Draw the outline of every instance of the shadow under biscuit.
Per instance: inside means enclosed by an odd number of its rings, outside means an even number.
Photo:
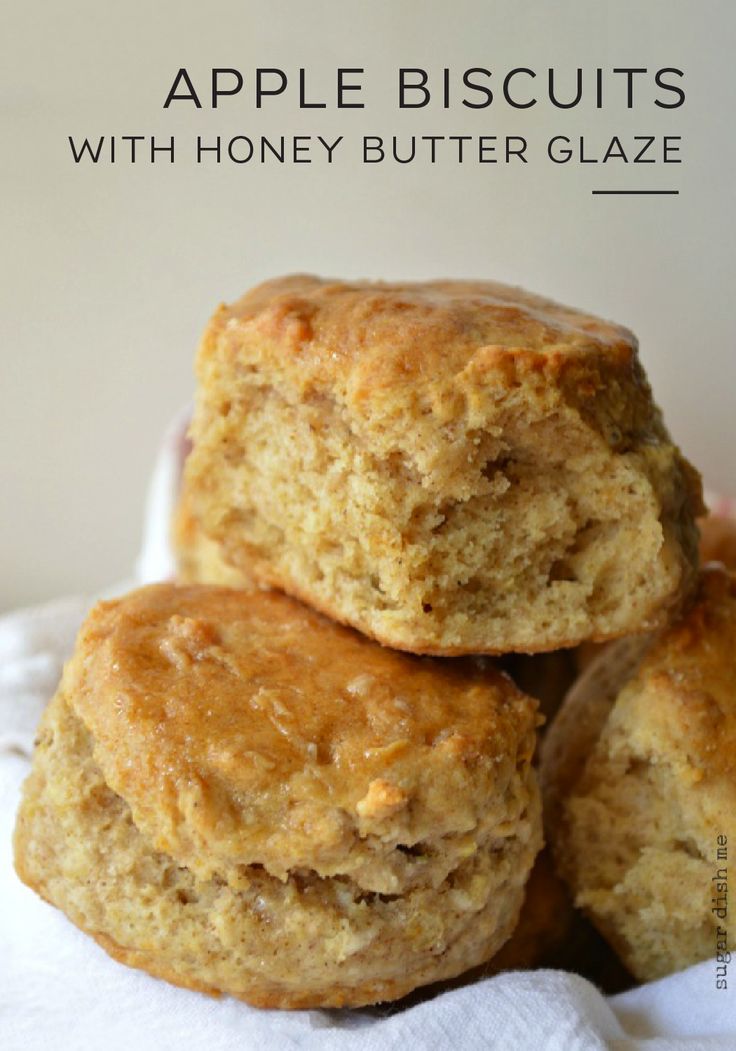
[[[500,665],[509,674],[520,690],[539,701],[541,713],[546,721],[540,730],[543,733],[558,711],[566,694],[574,682],[577,675],[576,649],[564,649],[547,653],[533,654],[512,654],[500,659]]]

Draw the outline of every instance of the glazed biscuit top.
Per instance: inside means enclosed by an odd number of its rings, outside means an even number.
[[[463,500],[491,483],[481,476],[487,461],[520,445],[518,456],[534,455],[535,434],[565,417],[586,434],[584,448],[558,449],[559,457],[635,452],[656,486],[669,489],[680,476],[679,461],[653,400],[631,331],[511,286],[479,281],[443,281],[398,284],[330,281],[298,274],[263,283],[232,304],[218,308],[206,328],[196,360],[198,391],[191,433],[195,448],[186,477],[204,491],[210,483],[200,475],[211,456],[227,454],[237,440],[238,420],[255,405],[306,414],[317,437],[336,418],[349,431],[351,447],[421,480],[429,492]]]
[[[401,842],[408,847],[427,836],[471,833],[493,801],[488,792],[505,792],[514,775],[531,757],[536,704],[516,690],[511,681],[479,660],[444,662],[403,655],[381,647],[278,594],[160,584],[95,607],[82,630],[60,689],[91,735],[95,756],[109,785],[129,803],[135,822],[158,847],[199,872],[221,871],[229,865],[262,864],[282,878],[287,869],[301,866],[324,873],[361,869],[368,884],[386,881],[370,875],[370,851]]]
[[[432,382],[435,378],[499,365],[560,368],[569,356],[591,355],[626,364],[636,352],[636,338],[627,329],[520,289],[493,282],[441,280],[421,283],[344,282],[294,274],[262,283],[231,305],[221,307],[211,322],[211,333],[235,348],[246,343],[259,348],[264,362],[275,353],[282,367],[296,369],[303,378],[349,384],[355,394],[408,382]]]

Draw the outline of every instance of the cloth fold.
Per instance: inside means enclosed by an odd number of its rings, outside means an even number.
[[[736,998],[732,989],[716,990],[714,961],[708,961],[669,977],[608,999],[579,975],[547,970],[507,973],[442,994],[408,1008],[385,1006],[369,1010],[280,1012],[255,1009],[229,998],[215,999],[176,988],[112,961],[94,942],[20,883],[12,868],[11,838],[20,785],[27,771],[37,721],[55,686],[79,625],[93,597],[73,597],[0,617],[0,1046],[5,1051],[83,1051],[102,1046],[108,1051],[182,1051],[238,1051],[298,1048],[308,1051],[379,1051],[458,1048],[464,1051],[599,1051],[733,1051],[736,1047]],[[167,432],[151,485],[137,583],[160,579],[174,573],[167,531],[186,445],[184,413]]]

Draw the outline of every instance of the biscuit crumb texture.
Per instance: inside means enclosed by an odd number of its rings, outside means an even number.
[[[493,957],[516,927],[527,878],[541,844],[541,809],[532,762],[536,705],[484,662],[462,662],[449,668],[385,649],[277,594],[159,585],[95,607],[80,635],[76,651],[41,725],[31,774],[25,786],[14,839],[20,877],[119,960],[181,985],[211,993],[224,992],[265,1007],[356,1006],[399,998],[419,986],[455,977]]]
[[[638,664],[629,639],[612,645],[591,665],[567,701],[544,743],[542,764],[547,830],[558,870],[573,890],[576,904],[587,912],[638,980],[649,981],[716,955],[717,950],[736,949],[736,934],[716,913],[718,873],[726,863],[718,857],[719,835],[732,847],[736,839],[736,582],[721,568],[703,573],[695,604],[679,624],[639,647]],[[622,681],[614,682],[617,663],[623,670]],[[718,926],[729,932],[719,938]]]
[[[183,580],[279,587],[392,647],[435,654],[537,652],[660,626],[691,585],[697,548],[693,516],[701,509],[699,480],[671,443],[637,357],[636,341],[629,331],[516,289],[487,282],[435,282],[414,285],[348,284],[299,276],[267,282],[213,316],[197,356],[198,392],[177,537]]]

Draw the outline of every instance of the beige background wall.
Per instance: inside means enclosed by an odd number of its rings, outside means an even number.
[[[2,247],[2,377],[0,381],[0,608],[70,592],[89,591],[129,574],[137,550],[145,487],[159,437],[170,417],[192,393],[191,362],[198,336],[212,307],[268,275],[295,270],[362,276],[491,276],[530,287],[630,324],[640,335],[643,357],[674,433],[714,486],[736,491],[734,399],[734,82],[730,69],[736,18],[731,0],[594,0],[425,3],[402,0],[225,3],[71,0],[63,5],[29,0],[6,5],[2,72],[2,206],[6,214]],[[455,164],[362,167],[356,158],[327,166],[198,168],[191,163],[73,167],[67,134],[225,134],[525,134],[542,143],[546,134],[588,134],[592,146],[614,133],[683,134],[683,165],[671,169],[598,171],[531,162],[525,169]],[[522,115],[495,106],[481,114],[461,109],[396,113],[393,71],[401,64],[440,67],[675,65],[686,70],[687,105],[674,113],[647,106],[630,113],[619,105],[597,115],[590,104],[561,115],[541,106]],[[257,64],[313,70],[315,91],[328,89],[335,66],[366,66],[366,111],[297,112],[292,97],[259,114],[242,98],[215,112],[160,108],[179,65],[204,77],[213,65],[251,70]],[[679,198],[591,197],[593,185],[679,186]]]

